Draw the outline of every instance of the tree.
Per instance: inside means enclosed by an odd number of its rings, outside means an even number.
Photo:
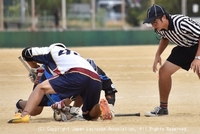
[[[141,7],[140,8],[136,7],[134,7],[129,10],[128,9],[126,21],[131,25],[134,26],[139,26],[140,22],[144,22],[142,21],[146,18],[146,14],[148,9],[151,5],[151,0],[140,0]],[[165,10],[171,14],[180,14],[181,12],[181,0],[155,0],[155,3],[162,6],[162,7],[166,9]]]
[[[139,8],[135,7],[137,8],[132,8],[128,9],[126,15],[127,13],[126,22],[128,22],[130,25],[135,26],[139,26],[140,24],[139,23],[140,21],[138,13],[141,12],[141,8]]]

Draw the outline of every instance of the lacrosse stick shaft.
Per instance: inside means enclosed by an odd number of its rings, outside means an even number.
[[[31,72],[31,69],[29,67],[22,58],[20,55],[18,58],[22,63],[24,66],[28,71],[29,72]],[[51,103],[55,103],[55,101],[51,98],[49,94],[46,94],[46,95],[51,102]]]
[[[18,58],[22,63],[29,73],[31,72],[31,70],[24,60],[23,60],[21,56],[18,57]],[[62,121],[65,121],[67,117],[66,116],[64,113],[60,110]],[[56,103],[55,102],[48,93],[47,95],[46,93],[47,98],[51,101],[52,104]],[[57,111],[53,109],[54,112],[58,112]]]
[[[22,58],[20,55],[18,58],[22,63],[29,73],[30,71],[31,73],[31,69],[29,67]]]
[[[46,93],[47,98],[51,101],[52,104],[56,103],[55,102],[48,93],[47,95]]]
[[[128,114],[115,114],[116,118],[117,117],[130,116],[140,116],[140,113],[132,113]]]

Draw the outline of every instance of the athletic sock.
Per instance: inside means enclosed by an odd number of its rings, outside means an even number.
[[[164,109],[167,109],[168,105],[168,103],[164,102],[160,102],[160,107]]]
[[[24,101],[22,99],[18,100],[18,102],[16,103],[16,107],[19,109],[23,109],[22,108],[19,103],[20,101]]]

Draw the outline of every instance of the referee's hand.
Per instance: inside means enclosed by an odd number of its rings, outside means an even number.
[[[157,66],[158,62],[160,66],[162,65],[162,61],[160,56],[156,56],[153,64],[153,69],[152,67],[154,73],[155,72],[156,73],[158,71]]]
[[[200,60],[195,58],[191,64],[190,68],[194,71],[193,72],[198,74],[199,77],[200,71]]]

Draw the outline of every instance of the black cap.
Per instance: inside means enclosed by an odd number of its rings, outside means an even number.
[[[144,24],[145,23],[149,23],[153,22],[156,18],[163,16],[165,13],[165,9],[162,7],[158,5],[154,4],[148,9],[147,13],[147,17],[143,23]]]

